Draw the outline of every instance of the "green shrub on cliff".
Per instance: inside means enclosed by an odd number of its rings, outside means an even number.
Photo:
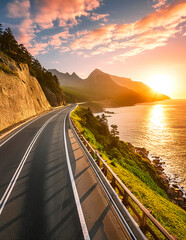
[[[92,146],[100,151],[103,157],[118,176],[133,193],[144,206],[151,211],[151,213],[162,225],[169,233],[177,237],[177,239],[182,239],[185,231],[186,217],[185,211],[169,200],[167,195],[162,187],[163,187],[155,170],[151,163],[136,153],[134,147],[130,144],[119,140],[119,138],[112,135],[109,131],[106,118],[102,115],[101,117],[94,117],[91,111],[80,107],[77,107],[70,115],[79,129]],[[157,233],[161,240],[165,238],[157,231]]]

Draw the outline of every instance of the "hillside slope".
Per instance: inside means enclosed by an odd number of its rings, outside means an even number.
[[[21,63],[19,64],[14,61],[5,55],[0,52],[0,131],[10,126],[11,125],[28,118],[49,109],[50,105],[47,99],[41,88],[41,87],[36,78],[30,75],[28,65]]]
[[[88,77],[84,82],[85,82],[83,88],[90,92],[91,96],[92,96],[97,99],[101,100],[105,100],[106,99],[111,101],[112,103],[118,105],[116,106],[123,105],[132,105],[136,103],[144,101],[143,100],[143,95],[140,94],[132,90],[125,87],[122,87],[118,85],[111,79],[110,75],[105,73],[98,69],[95,69]]]
[[[27,64],[29,71],[31,75],[32,76],[36,78],[45,94],[51,106],[59,106],[63,104],[65,104],[65,97],[61,88],[58,81],[57,77],[50,72],[45,69],[36,58],[32,56],[24,46],[23,44],[19,44],[15,38],[10,28],[9,27],[4,30],[3,29],[2,25],[0,23],[0,55],[5,56],[7,57],[1,60],[1,69],[6,72],[9,73],[11,72],[10,66],[6,66],[7,61],[5,60],[6,58],[10,60],[15,61],[16,64],[19,68],[19,64]]]
[[[137,103],[146,102],[157,101],[162,100],[169,99],[169,97],[163,94],[155,92],[148,86],[141,82],[132,81],[131,79],[127,78],[119,77],[105,73],[98,69],[96,69],[84,80],[80,78],[74,73],[71,75],[67,73],[61,73],[54,69],[48,70],[57,76],[61,85],[68,88],[67,96],[69,92],[73,92],[73,94],[78,96],[80,93],[82,97],[82,101],[86,101],[88,96],[90,100],[94,101],[101,100],[107,100],[109,103],[109,105],[115,107],[120,106],[133,105]]]
[[[152,91],[154,90],[142,82],[137,81],[133,81],[129,78],[120,77],[112,75],[110,75],[111,79],[116,83],[121,86],[124,87],[128,88],[143,95],[146,101],[156,101],[165,99],[169,99],[169,97],[163,94]]]
[[[72,74],[66,73],[62,73],[58,71],[55,69],[48,69],[48,71],[52,73],[52,74],[57,76],[58,79],[61,86],[62,86],[79,87],[83,85],[84,81],[74,72]]]

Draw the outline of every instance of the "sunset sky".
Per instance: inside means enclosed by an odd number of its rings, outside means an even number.
[[[5,27],[10,27],[15,35],[19,43],[23,43],[28,49],[41,63],[46,68],[55,68],[62,72],[76,72],[80,77],[85,78],[92,71],[96,68],[100,68],[102,71],[113,74],[118,76],[129,77],[136,81],[141,81],[152,86],[155,81],[163,88],[156,88],[174,98],[186,98],[186,0],[75,0],[16,0],[12,1],[6,0],[0,0],[0,22]]]

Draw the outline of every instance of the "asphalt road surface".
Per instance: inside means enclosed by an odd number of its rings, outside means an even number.
[[[69,125],[69,121],[66,117],[72,106],[58,109],[42,116],[29,123],[22,126],[0,141],[0,240],[52,240],[95,239],[99,240],[106,239],[130,239],[112,207],[95,174],[74,135]]]

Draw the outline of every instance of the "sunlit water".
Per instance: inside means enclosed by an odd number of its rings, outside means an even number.
[[[172,182],[174,181],[178,182],[186,191],[186,99],[184,100],[171,100],[159,102],[148,104],[142,104],[134,106],[129,107],[113,108],[105,109],[109,111],[115,112],[115,114],[105,114],[111,116],[107,118],[109,126],[112,124],[118,125],[119,132],[120,138],[126,141],[131,143],[135,146],[140,147],[145,147],[153,155],[161,157],[165,163],[165,171],[167,175],[171,178]]]

